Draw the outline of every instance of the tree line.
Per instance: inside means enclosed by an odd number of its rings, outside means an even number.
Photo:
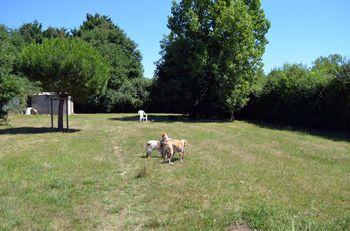
[[[0,67],[0,106],[2,118],[10,111],[19,112],[26,106],[29,95],[43,91],[51,91],[57,93],[61,99],[72,94],[76,103],[76,112],[111,112],[134,111],[143,105],[148,96],[148,87],[151,81],[143,77],[142,58],[137,46],[108,16],[97,14],[88,14],[81,26],[70,31],[65,28],[59,28],[49,27],[44,31],[41,24],[36,21],[24,24],[17,29],[10,29],[4,25],[0,25],[0,50],[1,54]],[[62,126],[63,101],[60,101],[58,127]]]
[[[72,30],[50,27],[44,30],[39,22],[24,23],[19,29],[9,29],[5,25],[0,26],[0,106],[4,114],[9,111],[20,110],[26,103],[26,96],[41,91],[54,91],[63,97],[67,94],[73,95],[75,102],[75,111],[91,113],[102,112],[134,112],[141,108],[154,112],[182,113],[194,118],[201,116],[229,117],[233,121],[236,115],[247,118],[274,121],[294,125],[350,130],[349,60],[339,55],[333,55],[316,59],[311,68],[298,64],[287,64],[264,75],[262,59],[267,41],[266,34],[271,26],[261,6],[260,0],[183,0],[178,2],[174,1],[168,21],[170,32],[161,42],[161,57],[156,64],[155,75],[153,79],[143,77],[142,56],[135,43],[108,16],[97,14],[88,14],[81,26]]]
[[[261,81],[252,95],[248,104],[241,112],[243,117],[253,119],[273,122],[304,127],[350,131],[350,61],[343,56],[335,54],[327,57],[320,57],[316,59],[310,67],[300,64],[286,64],[279,68],[275,68],[266,76],[261,77]]]

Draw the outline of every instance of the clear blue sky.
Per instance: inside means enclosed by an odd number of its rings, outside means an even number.
[[[102,1],[92,0],[22,0],[0,0],[0,23],[12,28],[19,27],[22,23],[37,20],[43,24],[44,28],[50,26],[72,28],[79,26],[85,18],[86,13],[98,13],[109,15],[115,23],[119,26],[138,44],[143,56],[143,64],[146,77],[152,77],[154,70],[154,62],[159,59],[159,42],[168,31],[166,25],[171,6],[171,0],[106,0]],[[271,22],[271,28],[268,34],[269,44],[266,48],[266,52],[264,56],[264,68],[266,72],[277,66],[281,66],[284,62],[296,62],[308,65],[316,58],[321,55],[325,56],[335,52],[350,58],[350,0],[262,0],[263,6],[268,18]]]

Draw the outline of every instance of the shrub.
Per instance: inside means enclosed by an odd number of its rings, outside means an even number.
[[[280,68],[274,70],[269,73],[265,85],[252,96],[250,102],[243,112],[244,115],[254,119],[265,120],[273,122],[277,122],[289,125],[294,125],[308,127],[344,130],[350,130],[350,86],[349,82],[350,78],[350,63],[344,63],[339,69],[338,73],[334,76],[326,75],[320,72],[311,72],[307,67],[297,64],[287,64]]]

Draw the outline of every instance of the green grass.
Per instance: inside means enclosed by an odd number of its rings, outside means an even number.
[[[169,122],[165,116],[149,116],[157,122],[141,123],[134,121],[126,114],[75,115],[71,117],[71,127],[79,130],[71,133],[56,133],[44,128],[50,125],[49,116],[14,116],[9,119],[12,126],[0,126],[0,230],[193,230],[224,230],[238,221],[247,223],[249,227],[264,230],[350,230],[350,142],[348,134],[316,131],[304,132],[270,128],[240,121],[232,122],[199,122],[193,123],[173,117]],[[150,139],[159,139],[162,131],[166,131],[174,138],[186,138],[191,144],[183,164],[178,161],[173,165],[163,164],[156,152],[150,160],[145,158],[144,144]]]

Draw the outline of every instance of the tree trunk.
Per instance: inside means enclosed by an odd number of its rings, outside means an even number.
[[[235,121],[234,112],[235,111],[231,111],[231,121]]]
[[[58,131],[63,131],[63,115],[64,101],[64,97],[63,99],[60,95],[59,101],[58,116]]]

